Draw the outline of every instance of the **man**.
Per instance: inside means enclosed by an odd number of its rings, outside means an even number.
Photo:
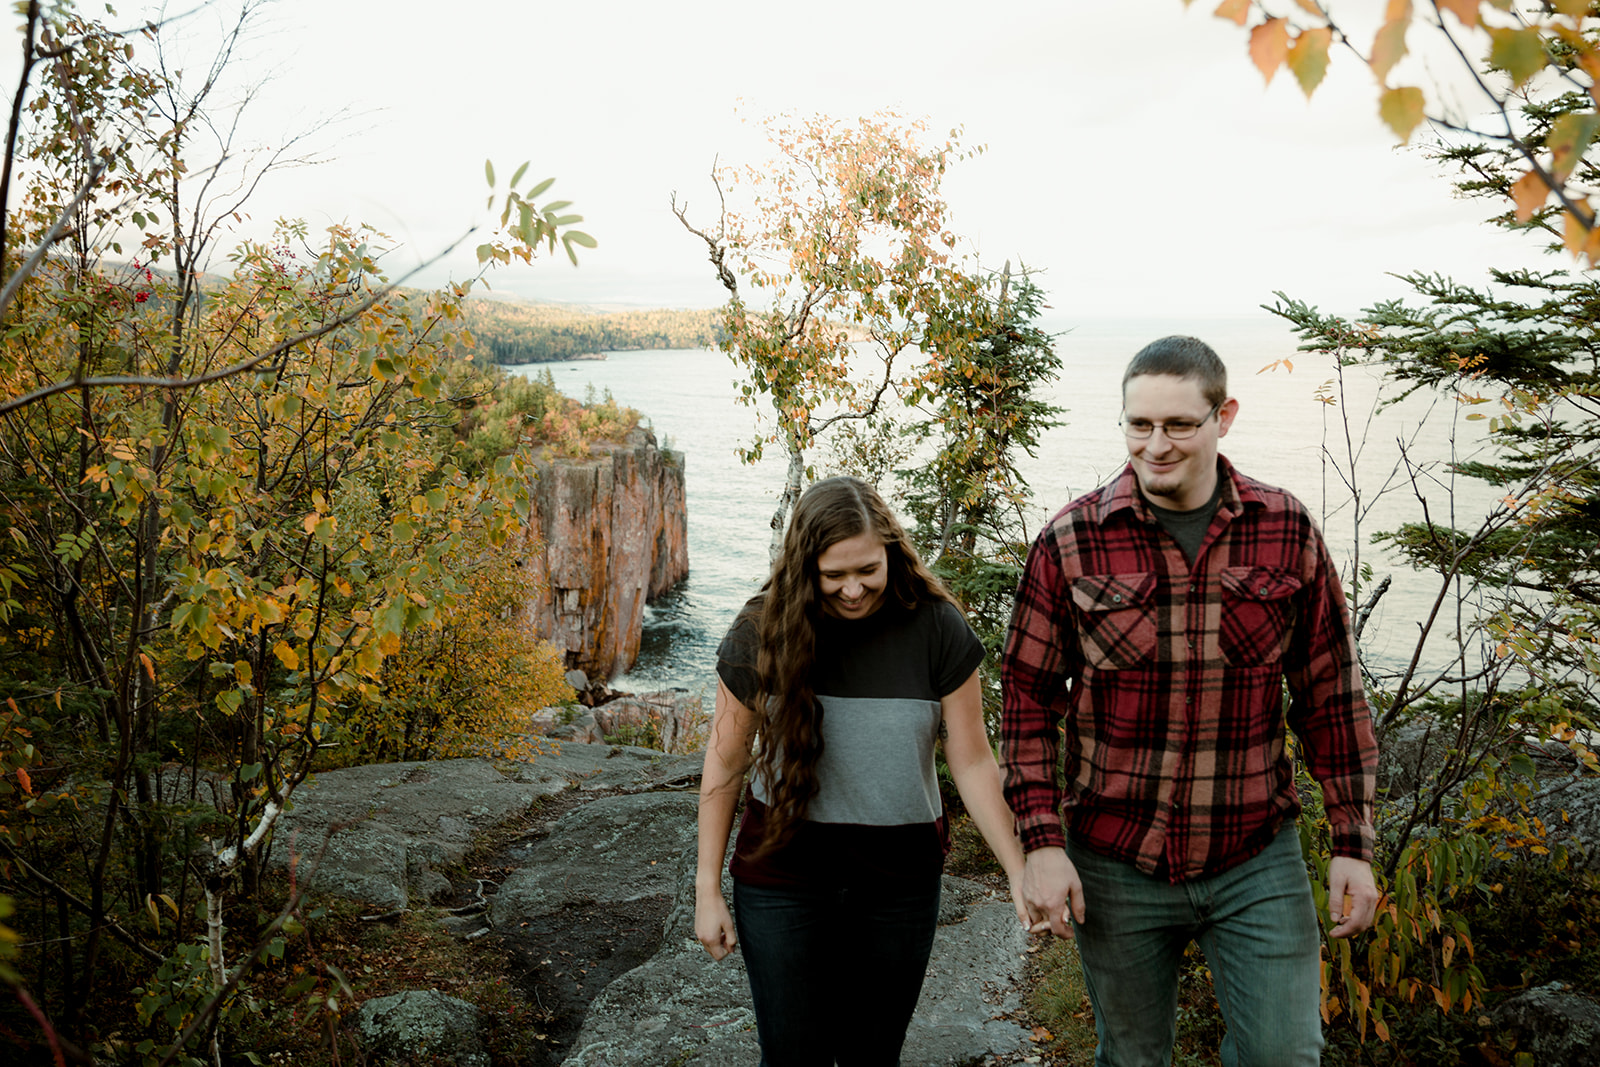
[[[1118,479],[1066,506],[1043,530],[1030,551],[1004,652],[1003,760],[1007,793],[1027,855],[1022,891],[1036,928],[1077,939],[1098,1031],[1097,1067],[1167,1065],[1174,1039],[1178,971],[1187,943],[1197,941],[1205,953],[1228,1029],[1221,1050],[1223,1064],[1274,1067],[1320,1061],[1319,928],[1298,840],[1294,758],[1303,758],[1322,788],[1334,843],[1328,885],[1333,937],[1348,937],[1370,926],[1378,898],[1370,865],[1376,749],[1337,570],[1306,510],[1290,494],[1239,475],[1217,449],[1239,411],[1217,354],[1197,338],[1167,337],[1142,349],[1124,373],[1122,422],[1130,460]],[[1293,756],[1286,746],[1286,723],[1299,741]]]

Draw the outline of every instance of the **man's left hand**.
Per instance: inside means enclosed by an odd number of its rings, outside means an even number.
[[[1331,858],[1328,870],[1328,906],[1331,919],[1335,924],[1329,935],[1334,938],[1350,937],[1371,927],[1380,896],[1371,867],[1370,862],[1350,857],[1336,856]]]

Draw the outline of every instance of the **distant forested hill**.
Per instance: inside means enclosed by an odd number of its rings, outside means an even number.
[[[665,310],[661,309],[605,312],[570,306],[473,299],[466,301],[468,325],[477,339],[479,356],[501,365],[564,360],[604,351],[708,347],[715,344],[718,310]]]

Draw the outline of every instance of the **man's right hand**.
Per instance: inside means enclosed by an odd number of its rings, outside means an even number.
[[[1087,919],[1082,883],[1074,866],[1062,847],[1044,847],[1027,854],[1022,881],[1022,893],[1031,924],[1030,932],[1040,932],[1047,927],[1055,936],[1069,939],[1073,937],[1072,927],[1067,921],[1068,907],[1074,921],[1081,923]]]

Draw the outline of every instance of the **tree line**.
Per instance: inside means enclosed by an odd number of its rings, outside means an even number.
[[[567,360],[609,351],[698,348],[714,346],[719,338],[716,311],[658,309],[599,312],[559,305],[518,303],[479,298],[466,303],[466,322],[475,336],[479,354],[496,364],[507,365]]]

